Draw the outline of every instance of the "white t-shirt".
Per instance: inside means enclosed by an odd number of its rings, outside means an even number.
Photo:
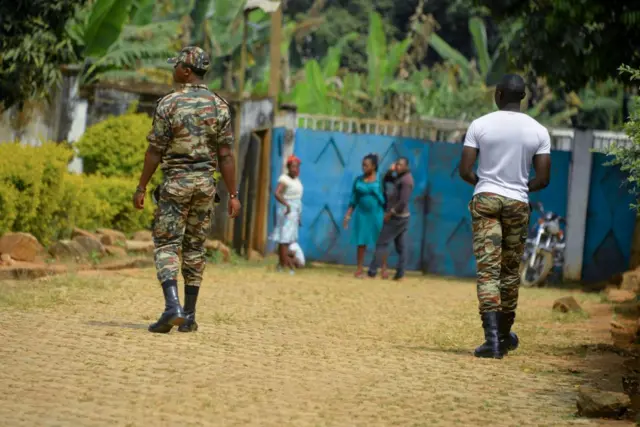
[[[289,244],[289,250],[294,253],[294,257],[297,259],[301,266],[305,266],[305,259],[304,254],[301,248],[297,242],[296,242]]]
[[[548,130],[534,119],[524,113],[505,111],[497,111],[481,117],[472,122],[467,131],[464,145],[479,149],[477,174],[479,181],[475,187],[474,195],[483,192],[488,192],[524,202],[528,202],[528,185],[530,169],[534,155],[550,153],[550,136]]]
[[[291,178],[288,174],[283,174],[278,178],[278,183],[284,184],[285,188],[283,194],[284,200],[290,200],[301,199],[303,194],[303,187],[301,181],[297,178]]]

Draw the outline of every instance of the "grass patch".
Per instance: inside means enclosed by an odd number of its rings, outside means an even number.
[[[590,316],[587,311],[581,310],[583,311],[565,313],[553,312],[552,316],[553,320],[558,322],[565,323],[574,323],[584,321],[590,318]]]
[[[104,295],[119,287],[116,281],[112,279],[81,277],[72,274],[62,276],[58,276],[31,281],[14,281],[0,282],[0,308],[6,309],[10,308],[25,311],[50,308],[61,305],[70,305],[82,300],[92,299],[99,303],[105,303]]]

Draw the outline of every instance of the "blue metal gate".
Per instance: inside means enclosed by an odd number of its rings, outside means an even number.
[[[398,156],[409,157],[416,186],[412,195],[408,268],[434,274],[467,277],[475,276],[475,260],[472,249],[472,236],[468,204],[474,189],[459,178],[458,168],[462,144],[434,143],[411,139],[371,135],[358,135],[298,129],[296,133],[295,154],[302,159],[301,180],[304,186],[302,225],[300,232],[300,244],[309,260],[352,265],[356,263],[356,248],[350,244],[349,232],[342,229],[342,220],[347,209],[353,181],[361,172],[361,160],[368,153],[375,152],[381,155],[380,176]],[[583,276],[588,280],[600,280],[628,268],[635,215],[628,207],[633,198],[621,184],[625,177],[618,168],[604,166],[604,155],[594,154],[594,158],[586,235]],[[531,195],[531,201],[541,201],[545,208],[566,217],[571,152],[552,151],[552,178],[549,187],[542,191]],[[282,161],[285,129],[274,129],[271,187],[272,194],[276,187]],[[269,233],[274,229],[276,202],[272,195],[270,208]],[[389,264],[394,267],[397,257],[392,249]],[[539,216],[535,212],[532,216],[532,226]],[[367,263],[373,248],[369,248]]]
[[[630,204],[635,201],[626,182],[627,175],[616,166],[606,166],[607,156],[600,153],[594,153],[593,157],[585,236],[582,277],[584,282],[594,282],[607,280],[614,274],[626,271],[629,267],[633,233],[635,225],[636,213],[630,209]]]
[[[309,259],[346,264],[356,264],[356,248],[350,244],[349,232],[342,229],[342,221],[347,209],[354,179],[361,174],[361,162],[363,157],[370,152],[378,153],[381,157],[380,174],[387,170],[391,163],[401,156],[409,157],[416,182],[414,193],[414,200],[425,191],[426,180],[426,145],[420,141],[382,136],[366,136],[298,129],[296,133],[295,153],[302,161],[300,178],[304,186],[302,225],[300,232],[300,244]],[[410,236],[422,236],[421,206],[419,202],[411,204],[412,219],[409,232]],[[421,238],[417,237],[410,240],[408,263],[409,269],[419,269]],[[396,261],[396,255],[392,254],[388,261],[393,265]]]

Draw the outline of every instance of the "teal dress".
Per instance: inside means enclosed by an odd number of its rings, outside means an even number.
[[[360,176],[354,181],[349,207],[354,209],[351,225],[351,243],[360,247],[361,245],[374,247],[382,228],[383,224],[384,212],[386,200],[384,194],[382,182],[378,179],[372,182],[368,182],[364,181],[364,176]]]

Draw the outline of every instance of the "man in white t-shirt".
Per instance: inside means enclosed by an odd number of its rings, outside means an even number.
[[[293,265],[297,268],[301,268],[305,266],[305,259],[304,254],[300,246],[297,242],[295,242],[290,244],[288,249],[289,251],[289,256]]]
[[[474,195],[469,205],[473,229],[473,245],[477,266],[477,291],[486,342],[475,350],[475,357],[499,358],[518,347],[519,339],[512,331],[518,299],[519,281],[519,267],[527,234],[530,214],[528,194],[543,189],[548,185],[550,177],[550,136],[546,128],[529,116],[520,111],[520,105],[525,96],[525,82],[519,75],[505,75],[497,87],[495,93],[495,102],[500,110],[475,119],[467,130],[459,169],[460,175],[465,181],[475,186]],[[530,166],[533,162],[536,178],[529,180]],[[477,173],[472,169],[477,159],[478,163]]]

